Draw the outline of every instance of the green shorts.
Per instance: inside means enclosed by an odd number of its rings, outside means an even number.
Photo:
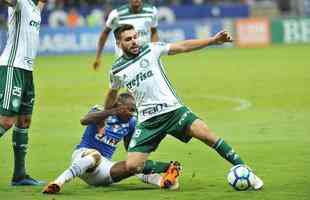
[[[31,115],[33,110],[35,94],[34,89],[33,78],[32,71],[28,71],[23,69],[12,67],[4,66],[0,66],[0,115],[6,116],[27,115]]]
[[[198,117],[190,110],[184,106],[173,111],[156,116],[141,123],[136,126],[136,129],[133,135],[129,145],[128,152],[136,152],[149,153],[155,151],[162,139],[168,134],[173,136],[181,141],[185,143],[189,142],[192,137],[186,134],[186,130]]]

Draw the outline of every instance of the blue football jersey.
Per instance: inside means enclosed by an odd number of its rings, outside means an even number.
[[[118,117],[113,115],[106,118],[105,125],[100,131],[96,124],[91,124],[87,126],[82,137],[80,144],[76,147],[77,149],[82,148],[88,148],[95,149],[101,153],[101,155],[109,159],[111,159],[116,149],[117,144],[127,135],[132,135],[134,131],[136,123],[136,117],[132,117],[127,121],[123,121]]]

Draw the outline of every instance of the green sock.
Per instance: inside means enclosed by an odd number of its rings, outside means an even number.
[[[0,126],[0,138],[4,135],[7,130],[1,125]]]
[[[168,168],[170,164],[170,162],[166,163],[166,162],[155,161],[151,160],[147,160],[145,163],[142,173],[145,174],[156,173],[160,173],[165,172]]]
[[[233,165],[244,164],[244,162],[236,152],[222,139],[219,139],[215,144],[213,147],[219,154]]]
[[[21,177],[25,175],[26,175],[25,164],[25,159],[27,151],[28,141],[28,129],[26,128],[19,128],[15,126],[13,131],[13,135],[12,139],[13,143],[14,157],[15,158],[14,163],[14,178]]]

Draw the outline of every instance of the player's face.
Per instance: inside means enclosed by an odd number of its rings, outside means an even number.
[[[120,38],[119,45],[122,50],[125,54],[126,55],[136,55],[139,53],[138,36],[137,32],[133,29],[131,30],[127,30],[121,33]]]
[[[129,1],[133,8],[134,7],[140,7],[142,4],[142,0],[131,0]]]
[[[133,98],[128,98],[126,101],[126,103],[123,103],[117,102],[117,106],[126,106],[128,111],[129,112],[125,112],[118,116],[122,119],[122,120],[127,121],[133,116],[136,111],[136,109],[135,102]]]

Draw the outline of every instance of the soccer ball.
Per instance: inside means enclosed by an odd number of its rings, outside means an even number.
[[[247,166],[243,165],[236,165],[231,168],[228,174],[227,179],[229,183],[235,190],[242,191],[248,190],[251,186],[254,179],[254,175],[252,171]]]

